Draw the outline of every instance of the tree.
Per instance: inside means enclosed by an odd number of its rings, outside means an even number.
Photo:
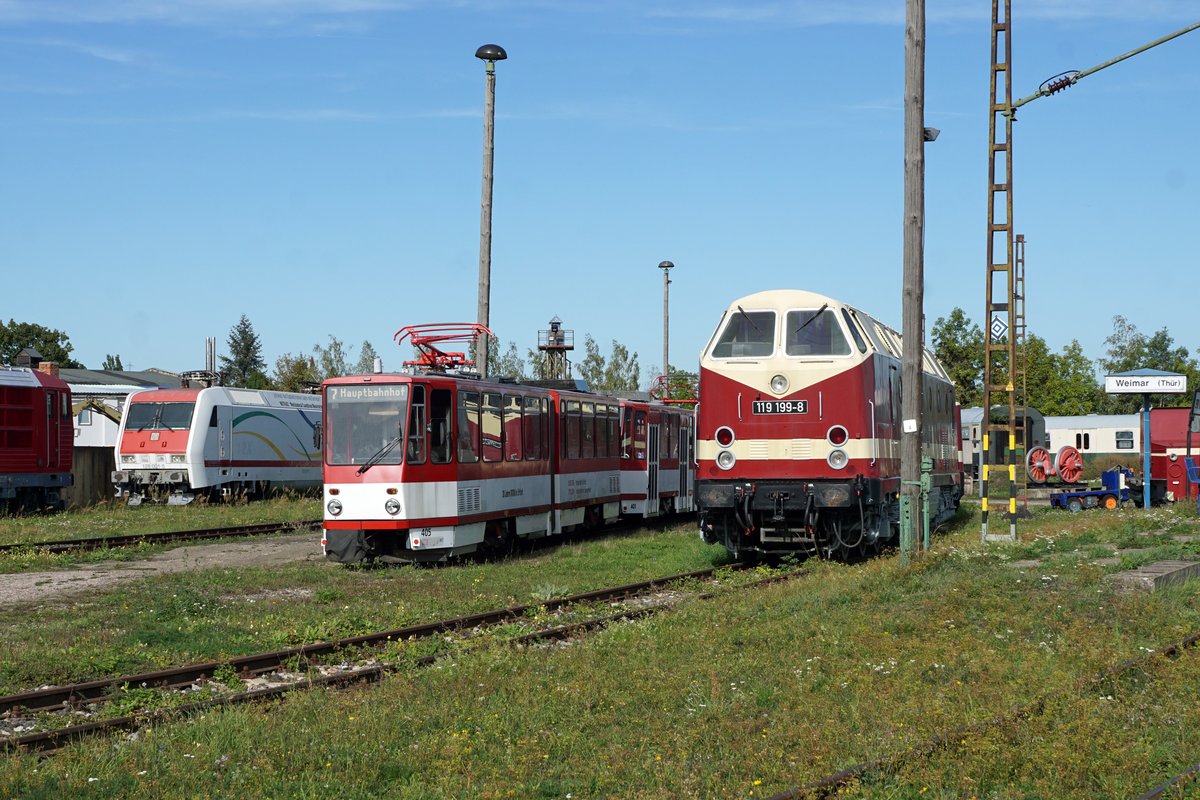
[[[318,374],[316,360],[310,356],[288,354],[277,357],[275,368],[274,385],[281,391],[299,392],[308,390],[313,384],[319,384],[321,379]]]
[[[316,357],[315,367],[318,381],[333,377],[338,377],[348,374],[347,355],[343,343],[333,335],[329,335],[329,347],[314,346],[313,353]]]
[[[375,360],[380,357],[377,352],[368,340],[364,340],[360,349],[360,355],[354,367],[354,374],[369,374],[375,372]],[[381,370],[382,368],[382,359],[381,361]]]
[[[984,338],[980,327],[969,320],[962,309],[955,307],[948,318],[938,317],[932,329],[933,351],[955,385],[957,399],[962,408],[980,406],[983,401],[983,394]]]
[[[1035,335],[1029,335],[1026,344],[1026,367],[1027,405],[1049,416],[1085,414],[1094,412],[1097,408],[1099,387],[1095,377],[1092,362],[1084,356],[1078,341],[1072,341],[1059,355],[1050,352],[1045,340]]]
[[[67,334],[55,329],[51,329],[35,323],[19,322],[11,319],[7,325],[0,323],[0,363],[11,365],[21,350],[25,348],[34,348],[45,361],[53,362],[64,368],[84,368],[83,364],[73,359],[70,355],[73,349]]]
[[[119,353],[116,355],[106,354],[105,359],[101,368],[103,371],[123,371],[124,369]]]
[[[634,391],[639,388],[640,370],[637,353],[630,355],[628,349],[616,340],[612,340],[612,350],[608,359],[602,356],[593,337],[589,334],[585,338],[585,357],[576,367],[579,374],[586,382],[591,391],[603,393]]]
[[[227,341],[229,356],[222,355],[219,359],[222,370],[224,382],[228,385],[250,388],[266,388],[270,383],[265,373],[266,364],[263,358],[261,342],[247,316],[243,314],[237,324],[232,328]]]
[[[1191,386],[1200,378],[1200,366],[1185,347],[1177,346],[1165,328],[1148,338],[1123,316],[1119,315],[1113,317],[1114,331],[1105,341],[1108,346],[1107,357],[1098,360],[1106,376],[1138,369],[1154,369],[1186,375]],[[1135,394],[1107,394],[1103,400],[1103,413],[1136,413],[1142,407],[1142,396]],[[1158,406],[1176,406],[1187,403],[1188,399],[1183,395],[1158,394],[1151,396],[1151,403]]]
[[[519,352],[515,342],[510,342],[503,355],[497,358],[489,356],[489,362],[494,375],[508,377],[521,381],[526,380],[525,363]]]

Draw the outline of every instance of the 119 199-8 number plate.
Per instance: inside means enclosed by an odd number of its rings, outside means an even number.
[[[808,400],[754,400],[752,404],[752,414],[808,414]]]

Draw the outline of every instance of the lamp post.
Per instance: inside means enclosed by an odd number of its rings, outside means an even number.
[[[670,283],[669,272],[675,265],[670,261],[662,261],[658,266],[663,272],[663,362],[662,373],[665,378],[669,376],[669,297],[669,287]]]
[[[478,322],[487,328],[490,322],[491,219],[494,148],[495,62],[507,59],[506,51],[498,45],[486,44],[477,49],[475,56],[486,62],[486,76],[482,184],[479,272],[478,305]],[[478,355],[478,363],[481,376],[487,377],[488,369],[489,336],[485,333],[479,338],[482,344]]]

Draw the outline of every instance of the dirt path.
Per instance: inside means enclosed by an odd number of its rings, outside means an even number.
[[[0,605],[45,601],[67,595],[111,587],[121,582],[153,575],[219,567],[267,567],[305,560],[322,560],[319,531],[243,542],[228,541],[209,544],[178,547],[141,560],[101,562],[61,570],[0,575]]]

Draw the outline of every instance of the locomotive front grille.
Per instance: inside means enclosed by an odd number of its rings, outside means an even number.
[[[756,440],[747,443],[747,454],[748,458],[758,460],[766,460],[769,456],[769,442],[764,440]]]
[[[792,439],[789,443],[789,454],[791,459],[796,460],[806,460],[812,458],[812,447],[811,440],[807,439]]]

